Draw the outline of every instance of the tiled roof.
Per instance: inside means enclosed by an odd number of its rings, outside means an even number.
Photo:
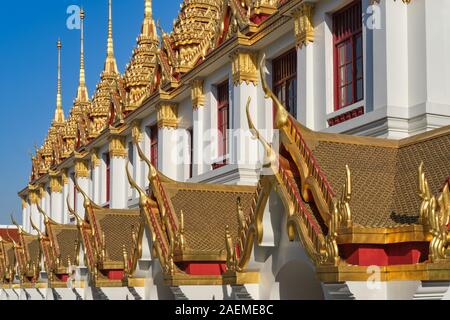
[[[225,228],[228,224],[232,238],[236,239],[238,234],[237,199],[240,198],[242,207],[245,214],[248,214],[252,199],[255,191],[255,187],[243,186],[230,186],[206,184],[172,183],[163,183],[164,188],[179,219],[181,210],[182,210],[184,215],[184,223],[186,250],[198,253],[220,255],[226,252],[224,236],[225,236]]]
[[[139,210],[128,210],[106,209],[94,210],[94,212],[99,230],[97,230],[101,236],[104,231],[106,246],[106,260],[112,262],[123,263],[123,247],[124,245],[129,255],[132,247],[133,239],[132,237],[133,231],[137,234],[140,227],[140,214]]]
[[[426,134],[399,141],[396,145],[393,141],[378,139],[357,140],[358,138],[342,135],[336,140],[336,135],[323,133],[309,133],[310,137],[309,144],[319,164],[333,188],[339,196],[345,180],[345,165],[349,165],[352,175],[352,197],[350,203],[354,224],[369,227],[394,227],[417,223],[420,210],[421,199],[418,194],[418,170],[420,163],[424,162],[426,175],[432,194],[439,194],[450,172],[450,126],[447,133],[430,135]]]

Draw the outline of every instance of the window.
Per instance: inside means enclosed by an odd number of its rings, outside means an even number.
[[[72,182],[72,186],[73,186],[72,190],[73,204],[73,208],[75,212],[77,209],[77,190],[75,184],[76,179],[75,174],[73,171],[70,175]]]
[[[335,68],[334,72],[335,78],[335,111],[357,102],[363,100],[363,49],[362,26],[362,9],[361,0],[358,0],[333,15],[333,28],[334,48]]]
[[[218,126],[219,136],[218,147],[219,157],[225,157],[228,152],[228,139],[229,119],[229,84],[227,79],[226,81],[217,86],[218,111]],[[222,163],[226,165],[226,162]]]
[[[158,169],[158,129],[157,125],[150,127],[149,132],[150,130],[150,135],[149,133],[150,139],[150,160],[153,166],[157,169]]]
[[[272,69],[273,67],[273,91],[280,101],[292,116],[296,117],[297,93],[297,60],[296,49],[294,48],[277,58],[273,60]]]
[[[132,172],[134,172],[134,151],[133,144],[134,143],[130,142],[128,144],[128,159],[132,168]],[[133,189],[129,183],[128,185],[128,196],[131,200],[132,197]]]
[[[193,129],[192,127],[188,129],[187,129],[189,148],[190,163],[189,172],[189,178],[192,178],[193,176],[194,157],[194,146],[193,133]]]
[[[104,158],[105,166],[105,174],[106,192],[106,202],[109,202],[110,200],[110,188],[111,174],[110,161],[110,157],[109,153],[105,153],[103,157]]]
[[[46,209],[48,214],[56,214],[52,212],[52,195],[51,188],[49,187],[47,187],[47,195],[48,203],[46,200]]]

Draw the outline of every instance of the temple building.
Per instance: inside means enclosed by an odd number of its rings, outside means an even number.
[[[130,60],[121,75],[114,55],[113,0],[104,1],[110,17],[105,22],[106,58],[101,77],[90,98],[86,86],[84,56],[84,10],[81,14],[79,86],[69,116],[64,116],[61,95],[61,41],[58,41],[58,76],[56,112],[45,140],[33,156],[29,183],[19,193],[23,209],[21,221],[12,216],[13,228],[0,228],[0,300],[185,299],[450,299],[450,257],[448,228],[450,211],[450,51],[449,0],[183,0],[171,31],[161,29],[154,17],[151,0],[144,0],[143,24]]]

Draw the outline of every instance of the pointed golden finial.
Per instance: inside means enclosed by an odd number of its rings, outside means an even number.
[[[145,0],[145,18],[152,18],[152,0]]]
[[[112,26],[113,28],[112,19],[112,0],[109,0],[109,7],[108,26],[108,30],[107,51],[107,58],[105,64],[104,71],[108,73],[118,73],[118,70],[116,60],[114,54],[113,35],[113,31]]]
[[[80,13],[80,19],[81,23],[80,30],[81,35],[80,36],[80,65],[79,80],[79,84],[77,92],[76,102],[88,102],[88,91],[86,86],[85,73],[84,49],[84,26],[85,12],[83,8],[81,8]]]
[[[155,41],[158,41],[157,33],[156,29],[156,25],[153,19],[152,8],[152,0],[145,0],[145,13],[144,20],[141,33],[140,40],[141,42],[142,37],[147,37]]]
[[[56,109],[54,119],[54,123],[57,124],[62,124],[64,121],[64,114],[62,106],[62,96],[61,75],[61,52],[62,44],[60,39],[59,38],[57,42],[58,56],[58,63],[57,90],[57,94]]]

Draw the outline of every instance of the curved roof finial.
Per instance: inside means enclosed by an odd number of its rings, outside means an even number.
[[[69,213],[73,215],[76,219],[79,226],[80,224],[80,227],[83,223],[83,220],[71,206],[70,203],[69,198],[69,194],[66,199],[66,203],[68,208]]]
[[[262,85],[266,98],[272,98],[276,112],[275,123],[277,129],[281,129],[283,127],[287,124],[289,118],[289,114],[285,107],[282,104],[277,97],[270,88],[267,83],[265,73],[266,68],[265,67],[265,54],[260,61],[260,74]]]
[[[43,235],[41,231],[34,223],[31,216],[30,217],[29,221],[30,220],[31,227],[37,232],[40,239],[44,238],[43,237]]]

